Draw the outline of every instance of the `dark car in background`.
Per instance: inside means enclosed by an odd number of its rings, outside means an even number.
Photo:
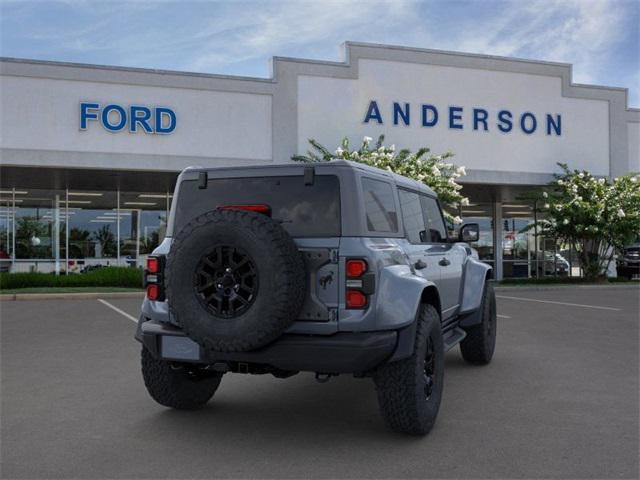
[[[635,243],[627,246],[622,250],[621,254],[617,259],[616,265],[617,269],[617,275],[624,278],[631,279],[635,276],[640,275],[640,238]]]

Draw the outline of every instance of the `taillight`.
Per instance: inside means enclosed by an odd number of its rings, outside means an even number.
[[[345,261],[346,279],[346,285],[345,300],[346,308],[351,309],[363,309],[367,308],[369,303],[368,296],[375,292],[375,277],[373,273],[368,271],[368,264],[366,260],[359,258],[350,258]]]
[[[248,205],[227,205],[219,207],[222,210],[241,210],[254,212],[263,214],[271,216],[271,209],[268,205],[264,204],[250,204]]]
[[[147,260],[147,269],[148,273],[150,273],[154,274],[159,273],[160,269],[160,260],[156,257],[148,257]]]
[[[367,270],[368,266],[366,261],[362,259],[348,259],[346,262],[346,269],[347,277],[352,278],[358,278],[362,276]]]
[[[159,285],[155,284],[148,284],[146,290],[147,298],[150,300],[158,300],[160,297],[160,289]]]
[[[148,256],[146,264],[146,268],[144,274],[144,282],[147,298],[153,301],[160,301],[164,300],[163,272],[164,264],[164,256]]]
[[[366,307],[368,302],[366,295],[360,291],[355,289],[347,289],[346,294],[346,307],[350,309],[361,309]]]

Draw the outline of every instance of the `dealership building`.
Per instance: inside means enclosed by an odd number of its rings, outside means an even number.
[[[13,271],[73,272],[94,265],[140,265],[162,238],[178,171],[188,166],[266,165],[291,161],[293,155],[306,152],[310,137],[333,149],[346,136],[356,143],[385,134],[385,143],[414,150],[425,145],[434,153],[454,152],[454,164],[466,166],[467,175],[460,179],[471,205],[452,211],[466,221],[481,224],[481,238],[475,246],[483,260],[493,265],[498,278],[540,274],[540,252],[558,249],[524,230],[534,219],[533,191],[553,178],[558,162],[608,178],[640,170],[640,109],[629,108],[625,88],[574,84],[570,64],[358,43],[345,43],[343,62],[273,57],[271,78],[253,78],[4,58],[0,60],[1,119],[0,132],[0,254]]]

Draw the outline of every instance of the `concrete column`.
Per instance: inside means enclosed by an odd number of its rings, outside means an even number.
[[[116,265],[120,267],[120,224],[121,220],[120,205],[120,192],[119,187],[116,193],[117,195],[117,209],[116,207],[117,212],[116,219],[117,217],[116,232],[116,253],[117,257],[116,261]]]
[[[503,256],[502,245],[503,231],[502,208],[502,201],[497,199],[494,203],[494,278],[497,280],[503,280]]]
[[[60,195],[56,193],[55,198],[55,202],[53,211],[54,215],[54,226],[52,247],[54,251],[55,265],[55,275],[60,275]]]

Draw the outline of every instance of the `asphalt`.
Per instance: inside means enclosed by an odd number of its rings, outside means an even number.
[[[1,442],[2,478],[539,478],[638,478],[639,422],[639,319],[640,289],[563,289],[532,292],[524,289],[499,292],[498,306],[500,317],[495,360],[485,368],[465,365],[456,349],[447,354],[443,403],[435,429],[425,438],[408,437],[387,431],[379,415],[372,381],[341,376],[319,385],[309,373],[282,380],[267,376],[227,375],[213,400],[202,410],[194,412],[170,411],[154,403],[144,389],[139,370],[140,345],[133,340],[134,322],[95,299],[0,302],[1,332]],[[137,317],[138,299],[108,299],[109,304]],[[550,303],[546,301],[588,305],[596,308]]]

